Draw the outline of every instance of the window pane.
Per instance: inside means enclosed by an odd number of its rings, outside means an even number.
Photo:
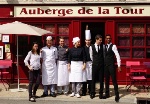
[[[47,24],[43,26],[45,27],[44,28],[49,31],[53,33],[51,34],[55,34],[55,25],[53,24]]]
[[[133,58],[144,58],[144,48],[133,48],[132,53]]]
[[[61,35],[69,35],[69,24],[59,24],[58,27],[58,34]]]
[[[135,46],[144,46],[144,37],[133,37],[132,40],[132,45]]]
[[[118,27],[118,33],[121,34],[129,34],[130,32],[130,24],[119,24]]]
[[[150,34],[150,24],[148,24],[146,28],[147,34]]]
[[[135,34],[140,34],[138,33],[142,34],[140,33],[145,33],[144,24],[133,24],[132,27],[132,33]]]
[[[118,37],[118,45],[121,46],[130,46],[130,37]]]
[[[121,58],[130,58],[130,49],[124,48],[126,49],[118,49],[119,53]]]
[[[147,48],[146,53],[146,58],[150,58],[150,48]]]

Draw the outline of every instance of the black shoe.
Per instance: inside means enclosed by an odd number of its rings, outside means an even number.
[[[105,95],[104,97],[103,95],[103,99],[106,99],[110,97],[109,95]]]
[[[44,94],[40,96],[42,97],[47,97],[48,95],[43,93]]]
[[[90,94],[90,98],[92,99],[95,98],[95,94]]]
[[[99,99],[104,99],[104,97],[101,93],[99,96]]]
[[[86,96],[86,93],[82,93],[81,96]]]
[[[56,97],[56,96],[55,92],[51,93],[50,92],[50,96],[55,97]]]
[[[115,99],[116,102],[119,102],[119,98],[120,100],[119,96],[116,96]]]

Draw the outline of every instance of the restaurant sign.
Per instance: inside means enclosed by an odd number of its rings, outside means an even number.
[[[113,16],[118,17],[123,16],[121,17],[128,16],[150,16],[150,6],[146,5],[133,5],[121,6],[117,5],[119,6],[15,6],[14,9],[14,17],[109,17]]]

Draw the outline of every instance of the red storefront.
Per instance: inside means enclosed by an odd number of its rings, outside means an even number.
[[[126,79],[125,72],[126,74],[125,64],[126,60],[140,60],[141,63],[145,61],[150,61],[150,19],[149,21],[150,16],[148,4],[127,4],[129,5],[123,4],[97,4],[91,3],[93,4],[67,4],[63,5],[47,4],[44,5],[40,4],[30,4],[24,5],[26,4],[18,5],[0,5],[0,22],[1,24],[15,21],[19,21],[46,29],[53,32],[52,37],[53,35],[53,44],[58,46],[58,39],[60,35],[65,37],[66,44],[72,47],[72,38],[78,35],[81,39],[82,45],[84,45],[84,33],[87,25],[88,25],[92,35],[92,43],[94,43],[94,38],[96,34],[100,34],[104,37],[107,34],[111,34],[113,43],[115,43],[118,47],[119,52],[122,60],[122,73],[117,73],[118,83],[121,84],[125,84]],[[41,37],[23,35],[19,36],[19,62],[20,78],[21,82],[27,82],[28,76],[28,70],[25,66],[23,62],[24,58],[29,50],[31,49],[31,43],[34,41],[38,41],[42,48],[45,44],[46,35]],[[14,82],[18,81],[17,80],[16,61],[16,35],[9,35],[9,42],[6,44],[10,44],[10,48],[11,58],[13,62],[13,66],[11,70],[11,76]],[[5,46],[6,43],[0,41],[0,46]],[[6,52],[4,50],[3,55],[4,55],[3,59],[5,59]],[[150,74],[150,71],[147,72]],[[51,34],[46,34],[49,35]]]

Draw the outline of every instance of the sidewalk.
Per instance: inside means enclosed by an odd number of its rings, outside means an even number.
[[[113,87],[111,84],[110,89],[110,96],[111,96],[110,98],[106,100],[107,99],[101,99],[103,100],[99,99],[98,97],[98,93],[97,92],[97,97],[91,100],[89,95],[81,97],[82,98],[71,97],[64,95],[59,95],[55,98],[50,97],[40,98],[37,100],[55,100],[53,99],[57,100],[70,101],[92,101],[90,102],[95,101],[93,102],[98,101],[102,100],[101,101],[104,102],[115,102],[114,99],[115,99]],[[141,92],[143,91],[138,92],[134,95],[129,92],[126,91],[125,85],[119,85],[120,101],[121,102],[132,104],[135,102],[137,96],[138,97],[146,97],[150,98],[150,93],[148,92]],[[0,83],[0,99],[17,100],[28,100],[28,90],[24,92],[16,92],[6,91],[2,83]],[[40,86],[37,92],[37,96],[41,96],[43,92],[43,88]],[[21,83],[20,88],[26,88],[26,89],[28,88],[28,84],[22,84]],[[17,88],[17,84],[13,84],[10,89]],[[98,88],[99,86],[97,83],[96,87]]]

